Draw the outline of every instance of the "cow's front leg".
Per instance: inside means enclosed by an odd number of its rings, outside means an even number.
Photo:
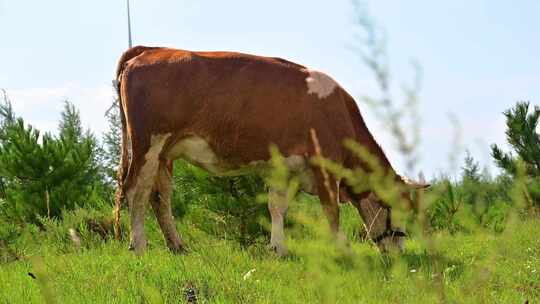
[[[339,245],[343,245],[348,246],[348,241],[345,234],[340,229],[340,213],[339,200],[340,194],[339,190],[340,186],[340,181],[330,176],[324,177],[320,169],[316,169],[315,174],[317,182],[317,192],[324,212],[328,220],[330,226],[330,230]]]
[[[286,194],[271,188],[269,191],[268,200],[268,208],[270,212],[272,221],[271,238],[269,247],[279,256],[285,256],[288,251],[286,245],[284,244],[285,240],[284,231],[284,218],[288,207],[288,203]]]

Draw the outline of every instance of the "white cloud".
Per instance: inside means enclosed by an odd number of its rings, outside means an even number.
[[[21,89],[7,90],[15,111],[17,115],[23,117],[25,121],[43,132],[56,132],[64,101],[68,100],[74,104],[80,111],[83,127],[91,129],[97,136],[107,129],[107,122],[104,116],[105,111],[110,107],[113,97],[113,93],[112,86],[104,84],[93,87],[83,87],[74,83],[67,83],[61,86],[45,88],[25,88]]]

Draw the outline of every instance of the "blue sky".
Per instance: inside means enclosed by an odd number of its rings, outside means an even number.
[[[531,0],[513,1],[418,1],[366,0],[370,14],[387,32],[392,84],[398,90],[403,83],[411,80],[410,58],[414,58],[421,64],[424,74],[420,110],[422,132],[421,157],[418,167],[431,176],[442,171],[451,172],[455,169],[448,160],[453,157],[462,162],[464,149],[469,149],[482,164],[492,167],[488,147],[492,143],[504,144],[504,119],[501,112],[510,107],[518,100],[529,100],[534,104],[540,104],[540,21],[537,16],[540,11],[540,2]],[[0,88],[6,88],[17,113],[41,130],[55,131],[63,100],[67,98],[80,108],[84,124],[99,134],[107,129],[103,114],[113,98],[111,83],[118,58],[127,45],[125,0],[67,1],[0,0]],[[373,77],[362,63],[358,54],[351,50],[357,29],[354,24],[352,6],[348,0],[322,1],[150,1],[132,0],[133,44],[168,46],[198,50],[232,50],[264,55],[280,56],[326,72],[334,77],[354,96],[376,94]],[[384,126],[361,100],[356,98],[372,132],[381,144],[398,171],[405,172],[405,166]],[[449,118],[449,113],[458,119],[460,126],[460,142],[457,147],[453,140],[455,129]]]

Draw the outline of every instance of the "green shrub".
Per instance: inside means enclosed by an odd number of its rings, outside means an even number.
[[[540,107],[536,106],[529,112],[530,102],[519,102],[513,107],[504,112],[507,127],[506,132],[507,141],[514,151],[515,155],[511,153],[503,152],[501,148],[496,145],[492,145],[492,155],[497,166],[501,168],[505,173],[512,176],[517,180],[521,166],[525,178],[522,181],[525,187],[526,195],[526,204],[528,208],[535,207],[540,207],[540,136],[537,132],[538,125],[540,117]]]
[[[252,244],[262,237],[266,240],[268,232],[260,220],[268,216],[268,211],[265,203],[257,199],[258,194],[266,192],[263,179],[255,175],[249,175],[233,177],[214,177],[202,170],[184,161],[176,161],[174,172],[174,188],[172,202],[173,210],[176,216],[183,217],[189,209],[191,213],[191,219],[198,228],[213,235],[228,239],[234,239],[244,246]]]
[[[436,230],[441,230],[446,229],[452,233],[456,232],[463,229],[457,216],[458,212],[462,210],[463,204],[463,194],[458,187],[448,180],[444,180],[438,184],[434,185],[441,193],[427,211],[430,227]]]
[[[60,216],[62,209],[70,209],[84,205],[98,196],[108,192],[104,190],[103,178],[100,174],[100,167],[97,161],[97,142],[90,132],[83,133],[78,112],[71,103],[66,102],[59,126],[59,135],[55,137],[47,133],[41,136],[39,131],[30,126],[25,124],[22,118],[13,119],[14,114],[8,110],[0,111],[4,115],[2,129],[0,133],[0,174],[2,181],[2,191],[3,203],[0,207],[1,213],[19,222],[30,221],[36,222],[39,216],[55,217]],[[0,108],[10,109],[10,103],[0,105]]]

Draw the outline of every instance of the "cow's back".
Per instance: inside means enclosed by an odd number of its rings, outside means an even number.
[[[313,74],[306,67],[278,58],[265,57],[229,52],[195,52],[162,48],[154,48],[145,51],[127,61],[122,72],[121,82],[126,96],[122,96],[131,131],[138,134],[173,134],[173,141],[187,136],[195,135],[205,139],[213,150],[223,158],[234,163],[243,163],[268,159],[268,146],[274,142],[285,155],[297,154],[302,155],[311,154],[312,146],[309,130],[313,128],[317,131],[325,155],[337,160],[345,158],[341,143],[344,138],[355,138],[355,131],[344,99],[348,96],[337,83],[334,88],[323,87],[325,95],[316,87],[307,85],[311,75],[324,75],[323,73]]]

